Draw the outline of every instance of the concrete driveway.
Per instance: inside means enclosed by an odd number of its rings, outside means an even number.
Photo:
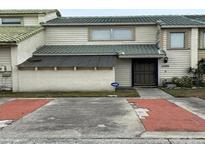
[[[130,104],[123,98],[60,98],[54,100],[30,114],[17,121],[0,131],[0,138],[65,138],[134,138],[145,130],[142,124]]]

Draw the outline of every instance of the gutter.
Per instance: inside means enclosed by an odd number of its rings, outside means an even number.
[[[55,24],[49,23],[41,24],[44,26],[49,26],[47,27],[52,26],[50,27],[55,26],[90,26],[105,25],[156,25],[156,24],[155,22],[152,22],[148,23],[67,23],[57,24],[53,23]]]
[[[119,55],[119,58],[162,58],[165,56],[163,55]]]
[[[34,52],[33,56],[116,56],[119,54],[115,53],[99,53],[101,54],[95,53],[90,53],[86,54],[88,53],[84,54],[80,53],[72,54],[35,54]]]
[[[205,25],[163,25],[165,26],[161,25],[161,28],[194,28],[192,27],[197,28],[205,27]]]

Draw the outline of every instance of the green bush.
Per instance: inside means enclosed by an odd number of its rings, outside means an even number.
[[[172,82],[178,86],[179,87],[184,87],[191,88],[193,84],[192,83],[192,77],[186,76],[184,76],[180,78],[176,77],[172,78]]]

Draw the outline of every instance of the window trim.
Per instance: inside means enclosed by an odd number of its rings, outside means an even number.
[[[202,45],[201,45],[203,50],[204,48],[205,50],[205,31],[202,31],[202,38],[199,39],[202,39]]]
[[[103,41],[107,42],[108,41],[135,41],[135,27],[132,26],[131,28],[131,26],[127,27],[128,26],[124,27],[126,26],[121,27],[117,26],[119,27],[90,27],[88,30],[88,41],[96,42]],[[132,37],[131,35],[132,38],[130,40],[122,39],[112,39],[112,32],[111,34],[110,32],[110,37],[111,39],[109,40],[93,40],[91,34],[93,30],[99,30],[102,29],[110,29],[108,30],[112,31],[112,29],[130,29],[132,33]]]
[[[22,26],[23,24],[23,18],[21,17],[0,17],[1,19],[0,26]],[[10,23],[3,24],[3,19],[6,19],[4,18],[9,19],[7,18],[12,18],[19,19],[20,20],[20,24],[14,23],[16,24],[8,24]]]
[[[190,47],[191,43],[190,45],[191,41],[190,43],[191,40],[190,29],[167,29],[166,32],[166,36],[167,34],[166,39],[166,49],[169,50],[190,50],[191,46]],[[171,37],[170,33],[181,33],[179,32],[185,33],[185,43],[184,41],[185,45],[184,48],[171,48]]]
[[[176,49],[186,49],[186,32],[170,32],[170,39],[169,37],[170,45],[170,49],[173,49],[171,50]],[[184,38],[183,47],[172,47],[171,44],[171,34],[173,34],[173,33],[177,34],[178,33],[179,34],[180,33],[184,34]]]

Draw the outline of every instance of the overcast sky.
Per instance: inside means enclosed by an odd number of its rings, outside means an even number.
[[[178,10],[173,10],[165,9],[167,10],[157,9],[61,9],[60,11],[62,14],[62,16],[121,16],[138,15],[164,15],[166,14],[170,15],[177,14],[205,14],[205,9],[196,9]]]

